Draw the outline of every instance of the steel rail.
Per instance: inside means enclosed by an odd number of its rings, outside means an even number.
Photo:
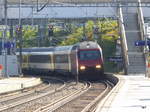
[[[54,102],[49,104],[34,111],[35,112],[46,112],[50,110],[51,111],[53,111],[61,107],[65,104],[78,97],[85,93],[87,91],[91,88],[91,84],[89,82],[85,83],[85,84],[84,88],[73,93],[60,98]]]
[[[46,89],[46,87],[44,83],[42,83],[38,84],[38,85],[25,88],[24,88],[17,90],[13,91],[0,94],[0,99],[7,97],[9,97],[14,96],[19,94],[23,94],[23,92],[29,92],[33,90],[37,90],[35,89],[40,87],[40,89],[43,88],[43,90],[45,86]],[[47,86],[49,86],[48,84]],[[41,86],[42,86],[42,87],[41,88]],[[43,85],[44,85],[44,86],[43,86]]]
[[[80,95],[80,96],[61,107],[55,110],[53,110],[54,112],[67,111],[81,112],[81,111],[85,112],[83,111],[88,112],[86,111],[91,112],[93,110],[95,110],[96,106],[97,105],[99,100],[100,100],[100,94],[104,93],[102,92],[106,90],[107,86],[107,85],[103,83],[105,82],[99,82],[99,81],[97,82],[93,82],[90,89],[86,92],[85,93],[85,94]],[[105,95],[107,94],[103,94],[103,96]],[[109,88],[111,88],[110,85]],[[108,82],[107,83],[109,86]],[[108,90],[107,92],[109,92]],[[51,111],[50,109],[49,111]],[[102,97],[101,98],[102,100]]]
[[[95,98],[95,100],[94,100],[85,107],[81,112],[94,112],[96,108],[96,105],[95,104],[101,99],[103,98],[103,96],[107,94],[110,90],[110,85],[112,89],[113,85],[112,83],[107,81],[103,81],[104,85],[105,83],[106,88],[100,95]],[[94,106],[95,105],[95,106],[93,110],[92,108],[91,110],[92,106]]]
[[[45,93],[43,93],[34,97],[31,98],[30,96],[29,98],[19,101],[15,102],[11,104],[9,104],[5,106],[0,107],[0,112],[3,111],[7,110],[20,105],[27,103],[40,98],[48,95],[56,92],[57,91],[58,91],[62,89],[66,86],[65,82],[62,80],[58,79],[62,82],[63,81],[63,85],[60,87],[53,90],[49,91]]]
[[[21,93],[13,96],[1,98],[0,101],[0,103],[7,102],[7,101],[11,100],[22,97],[27,96],[31,94],[36,93],[45,89],[46,89],[51,86],[49,81],[49,84],[41,88],[40,88],[26,92],[27,93]],[[23,89],[19,90],[22,91],[23,91]]]
[[[121,79],[119,76],[118,79],[119,79],[117,83],[113,88],[107,95],[104,99],[102,99],[101,103],[100,101],[96,108],[94,112],[101,112],[103,109],[107,101],[109,100],[109,106],[111,104],[113,100],[116,95],[116,91],[118,91],[122,86],[125,82],[125,79]],[[104,110],[107,111],[109,110]],[[98,107],[99,107],[99,108],[98,109]]]

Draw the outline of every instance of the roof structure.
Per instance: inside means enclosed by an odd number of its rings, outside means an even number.
[[[67,3],[74,3],[78,4],[79,2],[79,4],[84,3],[99,3],[114,2],[138,2],[138,0],[21,0],[21,3],[24,4],[36,4],[37,2],[37,1],[42,4],[49,2],[47,3],[52,4]],[[7,0],[9,4],[19,4],[20,0]],[[141,0],[141,2],[149,2],[150,4],[150,0]]]

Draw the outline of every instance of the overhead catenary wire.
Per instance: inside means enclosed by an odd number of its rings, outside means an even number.
[[[37,12],[39,12],[43,10],[49,3],[49,0],[47,0],[47,1],[39,10],[39,0],[37,0]]]

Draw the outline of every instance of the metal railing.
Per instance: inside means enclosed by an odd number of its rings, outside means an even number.
[[[124,23],[122,11],[121,5],[120,5],[118,10],[119,20],[119,27],[120,31],[121,35],[120,33],[121,37],[121,39],[123,54],[124,60],[125,74],[129,74],[127,72],[127,70],[129,63],[128,55],[127,51],[128,53],[128,48],[126,38],[125,28]]]
[[[138,0],[139,4],[138,11],[138,23],[140,27],[140,31],[141,37],[140,35],[141,39],[141,40],[145,40],[145,30],[144,21],[143,14],[141,6],[141,2],[142,1]]]
[[[148,67],[147,69],[148,65],[148,54],[147,43],[147,39],[146,35],[147,33],[145,29],[144,18],[141,6],[141,0],[138,0],[139,5],[138,10],[138,23],[140,27],[140,33],[141,37],[140,35],[141,39],[140,37],[141,40],[145,40],[145,45],[142,49],[145,60],[146,67],[145,68],[145,74],[147,78],[148,74]]]

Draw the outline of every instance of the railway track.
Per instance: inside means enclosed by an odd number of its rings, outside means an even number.
[[[92,82],[80,82],[77,86],[75,82],[70,79],[64,80],[66,81],[53,78],[55,79],[50,79],[47,77],[43,77],[49,79],[47,80],[48,85],[40,89],[38,89],[20,94],[16,96],[5,97],[0,99],[0,112],[48,112],[54,111],[55,112],[94,112],[95,109],[97,104],[111,89],[113,85],[113,84],[107,81],[103,82],[102,81]]]
[[[88,83],[87,82],[87,86],[81,91],[76,91],[76,93],[68,94],[67,96],[63,97],[62,97],[54,102],[38,109],[35,111],[33,112],[53,112],[51,111],[58,112],[91,112],[95,110],[96,105],[100,99],[104,97],[110,90],[111,88],[110,83],[109,85],[107,81],[105,82]]]
[[[62,80],[58,80],[54,82],[50,82],[50,87],[43,90],[36,91],[31,94],[21,94],[20,96],[16,97],[10,97],[0,101],[0,112],[32,112],[40,107],[42,107],[50,103],[59,98],[61,97],[59,96],[65,96],[68,94],[72,93],[79,90],[77,89],[81,89],[84,88],[84,84],[83,83],[79,83],[77,86],[76,83],[73,81],[65,82]],[[55,84],[52,84],[53,83]]]
[[[85,92],[90,88],[91,88],[91,87],[90,83],[84,83],[84,86],[83,87],[79,89],[79,86],[77,86],[76,91],[71,91],[67,94],[62,96],[57,97],[57,99],[56,99],[50,103],[40,108],[39,108],[33,112],[44,112],[53,111],[59,107],[70,101],[79,96]]]
[[[68,103],[60,108],[59,108],[53,112],[71,112],[69,111],[76,112],[91,112],[95,110],[96,104],[99,100],[103,98],[105,94],[106,95],[108,93],[111,88],[111,86],[110,88],[107,82],[104,83],[103,81],[103,83],[99,82],[95,82],[97,83],[91,83],[91,88],[86,92],[79,97]]]
[[[65,85],[64,81],[57,79],[56,78],[54,82],[54,78],[50,80],[49,78],[47,81],[49,84],[45,86],[44,86],[41,88],[31,91],[26,92],[21,94],[14,95],[9,97],[5,97],[1,99],[0,100],[0,112],[6,111],[11,112],[9,111],[16,107],[20,105],[25,104],[29,102],[33,101],[42,97],[49,94],[54,92],[56,89],[60,89],[64,87],[65,87]]]

